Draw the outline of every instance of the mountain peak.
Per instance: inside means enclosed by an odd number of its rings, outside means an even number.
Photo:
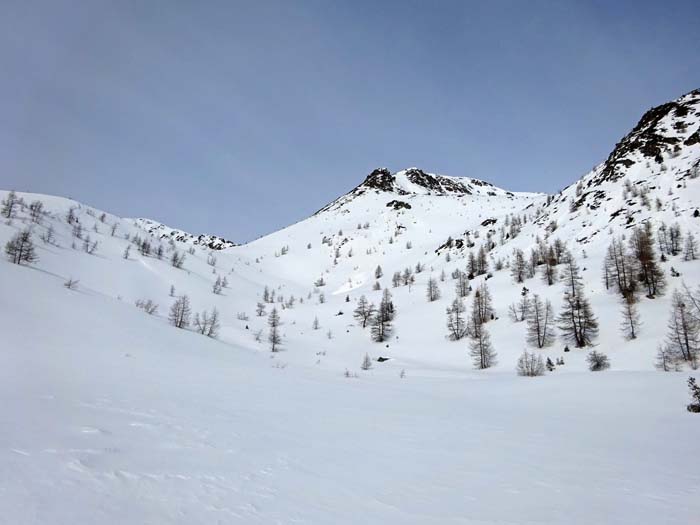
[[[380,192],[394,193],[400,195],[422,194],[435,195],[472,195],[475,191],[474,186],[499,190],[490,183],[476,179],[468,178],[453,177],[429,173],[417,167],[412,167],[393,173],[387,168],[383,167],[372,171],[358,187],[353,190],[354,193],[362,193],[368,190]]]
[[[700,89],[696,89],[674,100],[652,108],[645,113],[637,124],[616,146],[604,163],[599,173],[591,182],[596,185],[608,181],[616,181],[625,175],[626,169],[637,163],[653,161],[660,165],[664,163],[665,158],[672,157],[680,152],[683,146],[693,146],[700,143]]]

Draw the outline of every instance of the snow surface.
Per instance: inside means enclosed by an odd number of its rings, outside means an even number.
[[[687,398],[683,375],[648,371],[574,372],[537,379],[520,378],[511,372],[482,376],[463,367],[437,377],[409,370],[405,379],[370,371],[353,380],[301,366],[275,368],[267,355],[170,328],[159,319],[143,315],[128,304],[85,291],[69,292],[51,275],[12,266],[1,273],[21,291],[14,298],[3,295],[1,326],[4,337],[0,382],[4,429],[0,437],[0,507],[8,523],[660,523],[693,523],[700,514],[700,475],[696,466],[698,419],[682,410]]]
[[[583,204],[571,212],[570,201],[581,197],[573,185],[555,196],[511,192],[465,179],[473,194],[435,194],[396,174],[397,193],[359,187],[307,219],[248,244],[212,251],[182,231],[170,243],[160,236],[170,228],[144,219],[122,219],[68,199],[19,192],[24,201],[42,200],[48,213],[33,227],[39,262],[25,267],[0,260],[0,395],[3,405],[0,444],[0,522],[27,524],[124,523],[569,523],[700,523],[700,472],[696,458],[700,417],[686,412],[686,379],[697,372],[664,373],[654,370],[655,347],[664,340],[672,289],[700,285],[700,263],[673,256],[662,265],[669,284],[665,296],[640,300],[641,332],[637,341],[622,338],[619,298],[604,289],[601,277],[602,257],[612,237],[646,221],[675,223],[700,238],[700,219],[692,216],[700,201],[700,178],[690,179],[688,171],[700,158],[700,143],[665,156],[662,164],[639,157],[619,181],[598,181],[603,164],[581,179]],[[515,247],[529,252],[538,237],[565,241],[582,268],[586,293],[601,324],[596,349],[610,355],[611,370],[594,374],[586,369],[586,349],[563,353],[563,340],[541,353],[553,359],[564,357],[567,363],[541,378],[518,378],[513,368],[525,346],[525,325],[508,320],[507,307],[519,299],[523,284],[515,285],[507,269],[493,272],[495,260],[508,261]],[[488,280],[498,318],[486,324],[499,358],[495,368],[473,371],[466,342],[446,340],[445,309],[455,297],[451,271],[464,268],[469,249],[438,249],[448,238],[473,240],[477,248],[492,229],[495,240],[508,215],[527,213],[530,218],[517,237],[498,243],[490,254],[493,277]],[[390,287],[397,310],[394,337],[379,345],[351,317],[360,294],[378,304],[381,292],[372,290],[376,265],[383,266],[382,287]],[[193,313],[216,307],[221,314],[222,330],[217,340],[169,326],[170,286],[191,298]],[[272,355],[265,340],[267,317],[256,317],[255,308],[266,285],[278,295],[298,298],[293,308],[281,308],[283,351]],[[94,255],[85,254],[64,218],[71,206],[90,239],[100,241]],[[135,245],[125,260],[126,236],[138,235],[167,250],[163,259],[140,255]],[[556,313],[561,305],[562,285],[547,286],[538,275],[523,285],[552,302]],[[426,266],[412,287],[391,288],[391,274],[420,262]],[[0,244],[30,224],[26,208],[13,221],[0,223]],[[426,281],[445,271],[441,300],[426,302]],[[624,192],[624,181],[649,188],[650,208]],[[137,299],[156,301],[160,310],[151,317],[133,305]],[[168,264],[172,249],[189,252],[182,270]],[[226,276],[230,286],[219,296],[211,292],[216,276]],[[700,128],[700,113],[693,114],[683,138]],[[57,242],[49,245],[38,239],[51,225]],[[359,370],[365,352],[374,359],[372,370]],[[74,291],[63,286],[68,277],[81,280]],[[411,209],[386,207],[391,200],[406,202]],[[321,275],[327,284],[313,287]],[[311,329],[316,316],[322,328]],[[263,329],[262,343],[253,337]]]

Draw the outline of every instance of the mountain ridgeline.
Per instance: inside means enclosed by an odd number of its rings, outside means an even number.
[[[46,270],[70,290],[79,287],[138,307],[166,324],[199,332],[229,344],[264,352],[273,349],[276,360],[353,375],[360,364],[398,371],[410,368],[422,374],[445,367],[505,370],[537,368],[537,354],[522,355],[525,349],[545,353],[553,371],[572,348],[584,349],[578,357],[567,358],[575,367],[602,366],[599,356],[609,353],[614,366],[634,369],[696,366],[700,352],[700,313],[697,289],[700,279],[696,238],[700,231],[700,90],[649,110],[602,163],[572,185],[554,194],[511,192],[475,178],[433,174],[414,167],[395,172],[383,167],[374,170],[356,187],[304,220],[242,246],[216,236],[189,234],[147,219],[124,219],[60,197],[2,192],[4,221],[0,233],[9,264]],[[595,344],[594,364],[584,361]]]

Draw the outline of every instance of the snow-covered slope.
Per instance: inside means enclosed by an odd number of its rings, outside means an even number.
[[[635,340],[622,335],[619,295],[603,286],[603,259],[612,238],[628,238],[635,225],[678,225],[684,236],[700,236],[700,91],[649,111],[600,166],[554,195],[510,192],[474,178],[449,177],[411,168],[394,173],[380,167],[361,184],[305,220],[242,246],[211,236],[196,237],[145,219],[124,219],[61,197],[22,193],[13,218],[0,223],[0,244],[30,227],[39,261],[24,266],[0,260],[0,331],[6,336],[0,392],[10,405],[2,438],[4,475],[0,480],[0,508],[8,508],[17,523],[119,522],[349,522],[414,523],[548,522],[689,523],[699,518],[698,478],[691,461],[695,420],[684,412],[686,374],[664,374],[654,369],[657,346],[664,341],[673,289],[700,285],[700,264],[676,254],[659,263],[668,284],[665,294],[638,300],[641,327]],[[515,376],[516,360],[527,347],[525,323],[510,320],[507,308],[520,299],[524,287],[561,309],[564,284],[548,285],[539,274],[516,284],[510,272],[516,249],[526,253],[559,240],[579,262],[585,292],[601,325],[595,348],[609,355],[612,370],[598,375],[587,371],[587,348],[565,352],[563,338],[538,353],[566,363],[538,380]],[[486,324],[499,362],[488,370],[473,370],[467,340],[448,340],[445,311],[455,297],[455,271],[470,273],[469,261],[481,248],[488,263],[488,273],[470,275],[472,291],[486,282],[494,299],[495,318]],[[351,315],[362,294],[376,305],[389,288],[396,311],[392,336],[377,344]],[[169,305],[186,294],[195,313],[217,309],[222,326],[217,340],[168,325]],[[281,316],[282,352],[271,353],[267,342],[268,316],[255,313],[266,288]],[[442,297],[430,303],[426,298],[427,282],[435,278]],[[410,285],[392,284],[393,273],[411,270]],[[149,300],[159,308],[150,317],[134,304]],[[28,204],[38,201],[45,207],[33,222]],[[359,369],[365,353],[373,359],[372,370]],[[227,285],[217,294],[212,289],[223,278]],[[63,286],[69,279],[80,280],[73,290]],[[185,256],[179,269],[171,261]]]
[[[534,380],[507,373],[482,377],[457,368],[434,378],[409,370],[405,378],[383,374],[377,366],[356,379],[297,366],[277,368],[266,354],[169,327],[160,319],[144,315],[129,304],[84,290],[67,291],[53,274],[7,265],[0,274],[4,290],[10,282],[17,295],[1,294],[3,346],[0,355],[0,397],[3,403],[0,443],[0,505],[3,523],[66,525],[80,523],[239,524],[302,523],[325,524],[548,523],[586,525],[592,523],[693,524],[700,513],[697,466],[697,418],[682,409],[687,398],[682,376],[655,372],[557,373]],[[286,355],[307,350],[289,346]]]

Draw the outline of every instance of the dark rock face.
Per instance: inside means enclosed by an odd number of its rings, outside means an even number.
[[[440,245],[434,252],[439,255],[443,250],[449,250],[453,248],[458,251],[461,251],[465,246],[470,248],[474,244],[468,245],[470,244],[465,243],[465,240],[460,238],[456,239],[449,238],[446,242]]]
[[[444,194],[448,193],[459,194],[472,194],[467,186],[460,182],[448,178],[435,176],[427,174],[421,170],[416,168],[412,168],[406,171],[407,178],[413,183],[438,194]]]
[[[411,209],[411,205],[403,201],[396,200],[392,200],[386,204],[387,207],[391,207],[395,210],[406,209]]]
[[[409,168],[405,173],[408,180],[412,183],[428,190],[431,194],[438,195],[455,194],[460,195],[471,194],[472,192],[468,185],[450,178],[428,174],[422,170],[417,168]],[[390,172],[387,168],[379,168],[372,171],[356,190],[364,190],[371,189],[376,191],[391,192],[401,195],[407,195],[409,192],[399,187],[396,183],[396,176]],[[480,181],[474,181],[482,185],[489,185]]]
[[[191,242],[195,245],[204,246],[212,250],[222,250],[231,247],[236,246],[236,244],[223,238],[211,235],[200,234]],[[193,238],[193,236],[189,234],[181,232],[171,232],[170,236],[163,234],[159,237],[164,238],[171,238],[180,242],[186,242]]]
[[[684,143],[684,145],[689,146],[700,143],[700,130],[698,130],[687,138]]]
[[[587,200],[591,201],[588,206],[592,210],[599,208],[601,203],[607,196],[605,192],[601,190],[596,190],[583,193],[572,205],[571,210],[572,212],[576,211],[580,208],[585,204]]]
[[[194,244],[202,245],[207,247],[212,250],[221,250],[235,246],[236,244],[223,238],[215,236],[207,235],[199,235],[194,242]]]
[[[677,101],[669,102],[651,109],[645,113],[633,130],[618,143],[605,162],[603,168],[599,174],[589,181],[588,185],[598,185],[607,181],[616,181],[624,175],[624,168],[631,166],[636,162],[627,157],[631,154],[638,153],[659,163],[663,162],[663,154],[670,151],[680,143],[681,139],[667,134],[668,130],[660,126],[661,120],[670,115],[675,119],[679,119],[699,111],[700,105],[700,90],[695,90]],[[700,132],[696,131],[688,137],[684,143],[687,146],[700,142]],[[684,129],[687,124],[683,121],[677,121],[671,125],[677,130]]]
[[[395,176],[386,168],[378,168],[371,172],[360,186],[363,187],[380,191],[389,192],[397,190],[395,186]],[[404,194],[407,192],[399,191],[399,192]]]

